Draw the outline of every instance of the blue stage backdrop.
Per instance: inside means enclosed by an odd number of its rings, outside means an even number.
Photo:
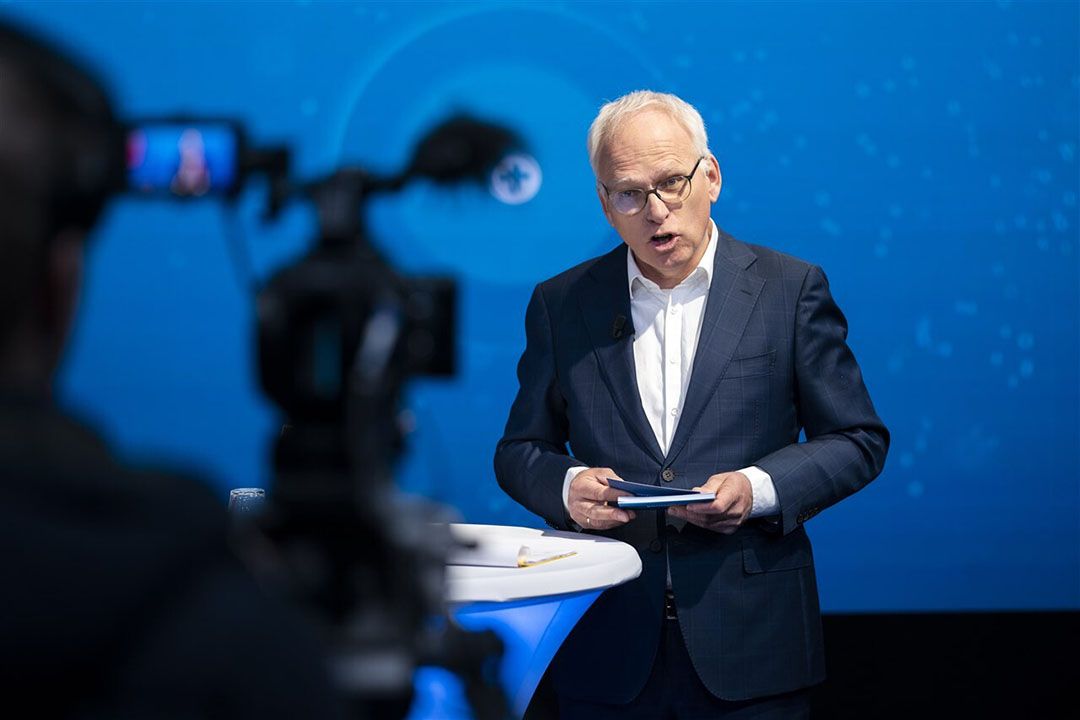
[[[454,506],[471,522],[535,525],[539,521],[501,494],[490,461],[514,393],[526,302],[535,283],[618,243],[599,211],[583,142],[588,124],[601,102],[640,87],[676,92],[700,107],[726,180],[714,218],[735,236],[822,264],[850,324],[850,339],[894,443],[884,474],[866,490],[810,522],[827,611],[1080,608],[1080,355],[1078,351],[1078,11],[1076,2],[646,4],[620,3],[11,3],[0,4],[2,15],[55,37],[88,58],[105,75],[127,117],[182,112],[238,118],[258,144],[285,143],[294,151],[297,177],[314,177],[347,162],[387,171],[399,169],[424,131],[456,109],[510,124],[526,139],[529,153],[509,169],[527,182],[447,190],[425,185],[370,205],[367,216],[374,240],[401,269],[411,273],[453,273],[460,281],[459,375],[449,382],[416,381],[407,398],[416,422],[397,480],[402,488]],[[311,209],[297,204],[270,226],[260,220],[265,187],[251,186],[231,208],[219,202],[117,201],[96,237],[80,323],[60,386],[65,403],[100,423],[108,438],[128,455],[196,467],[223,494],[231,486],[272,485],[268,450],[281,420],[260,393],[254,370],[253,297],[236,280],[227,234],[242,231],[262,279],[307,248],[315,229]]]

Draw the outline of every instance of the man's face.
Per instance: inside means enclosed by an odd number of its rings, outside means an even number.
[[[650,194],[643,209],[632,215],[622,214],[615,210],[604,188],[598,184],[598,192],[605,216],[632,251],[643,274],[662,287],[671,288],[687,277],[700,260],[710,237],[709,221],[711,205],[719,196],[721,185],[720,171],[715,156],[706,155],[692,178],[690,193],[681,203],[666,204],[655,194]],[[609,138],[598,159],[599,181],[613,194],[621,190],[654,187],[675,176],[689,174],[699,159],[690,135],[679,123],[663,111],[645,110],[626,119]]]

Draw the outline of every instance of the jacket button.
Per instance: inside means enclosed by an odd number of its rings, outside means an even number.
[[[671,482],[675,477],[675,472],[670,468],[665,468],[661,474],[661,478],[666,482]]]
[[[659,539],[655,539],[650,542],[649,546],[649,550],[656,553],[660,552],[662,548],[662,544]]]

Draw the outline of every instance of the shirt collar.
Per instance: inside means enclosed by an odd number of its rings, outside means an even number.
[[[704,278],[705,286],[710,288],[712,277],[716,248],[718,240],[718,228],[710,218],[711,235],[705,251],[694,270],[678,286],[682,286],[692,282],[699,276]],[[636,280],[638,286],[648,287],[654,289],[658,289],[656,283],[644,276],[639,267],[632,251],[628,247],[627,258],[627,273],[630,296],[633,297]]]

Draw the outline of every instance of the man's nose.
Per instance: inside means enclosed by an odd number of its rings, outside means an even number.
[[[648,194],[645,208],[646,218],[650,221],[659,224],[670,214],[669,208],[660,198],[656,192]]]

